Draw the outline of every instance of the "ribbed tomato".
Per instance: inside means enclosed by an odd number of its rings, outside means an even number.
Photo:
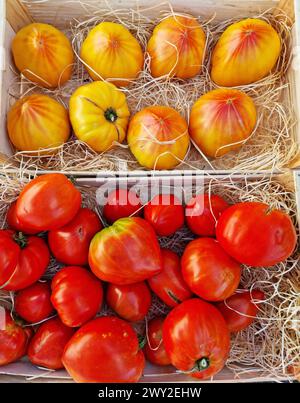
[[[166,106],[152,106],[143,109],[133,116],[129,124],[127,139],[131,151],[141,166],[151,169],[171,169],[178,165],[185,157],[188,150],[190,141],[189,137],[188,126],[184,118],[175,110]]]
[[[151,58],[150,68],[152,76],[157,77],[167,75],[173,76],[184,79],[193,77],[200,73],[203,62],[206,40],[204,32],[195,18],[185,16],[175,15],[163,20],[156,26],[148,43],[147,50]]]
[[[265,21],[253,18],[255,19],[245,19],[230,25],[223,33],[217,43],[213,51],[211,76],[216,85],[228,87],[246,85],[259,80],[263,78],[271,72],[277,61],[280,54],[281,42],[279,35],[272,26]]]
[[[78,212],[81,204],[81,194],[72,183],[65,175],[58,173],[52,173],[39,176],[34,179],[26,185],[21,192],[17,201],[16,210],[16,215],[21,225],[32,229],[37,232],[47,231],[59,228],[65,225],[73,219]]]
[[[95,234],[102,229],[101,221],[95,212],[87,208],[81,208],[73,220],[64,226],[56,230],[53,230],[48,233],[48,242],[51,252],[58,261],[67,265],[88,265],[88,254],[90,242]]]
[[[69,40],[63,33],[51,25],[40,23],[33,23],[19,30],[12,43],[12,51],[15,63],[21,73],[30,80],[43,87],[54,88],[62,85],[71,78],[74,60],[74,54]]]
[[[181,202],[177,197],[172,194],[159,194],[153,198],[150,202],[145,205],[144,210],[144,218],[151,224],[155,231],[159,236],[168,236],[172,235],[184,225],[184,209]]]
[[[209,301],[221,301],[231,296],[235,291],[239,285],[241,274],[241,265],[233,259],[226,253],[215,239],[209,238],[198,238],[188,244],[181,259],[182,273],[183,277],[189,288],[196,294],[202,298]]]
[[[249,137],[254,129],[256,124],[256,108],[253,101],[248,95],[241,91],[233,89],[216,89],[205,94],[200,97],[193,106],[191,112],[189,129],[191,137],[204,154],[212,158],[220,157],[230,151],[239,149]]]
[[[178,369],[188,373],[192,376],[201,379],[207,379],[213,376],[223,368],[229,353],[230,347],[230,341],[228,329],[224,319],[218,310],[212,305],[199,299],[190,299],[177,306],[168,314],[163,325],[163,340],[166,351],[173,365]]]
[[[10,230],[11,229],[12,229],[16,231],[21,232],[25,234],[32,235],[36,234],[38,231],[32,229],[21,224],[19,220],[16,215],[16,201],[10,205],[10,206],[7,212],[6,220]]]
[[[162,332],[163,328],[164,318],[162,317],[158,317],[148,322],[147,333],[147,342],[144,348],[144,353],[147,360],[153,364],[163,366],[170,365],[171,361],[169,357],[166,352],[164,345]]]
[[[122,143],[126,136],[126,132],[130,113],[127,105],[126,98],[123,92],[110,83],[97,81],[80,87],[73,93],[70,99],[70,118],[76,136],[80,140],[86,143],[94,150],[98,152],[103,152],[108,150],[114,146],[114,142]]]
[[[128,321],[133,322],[139,321],[145,318],[150,308],[152,299],[150,291],[145,282],[136,283],[127,285],[121,285],[109,284],[107,289],[106,300],[108,305],[122,318]]]
[[[161,272],[148,279],[148,283],[153,292],[166,304],[171,307],[174,307],[192,296],[192,293],[188,287],[184,280],[181,272],[180,259],[178,255],[170,250],[164,249],[161,250],[162,256],[163,268]]]
[[[53,148],[60,146],[68,140],[71,131],[68,112],[60,103],[48,96],[40,94],[35,94],[21,98],[15,103],[9,111],[7,117],[7,127],[10,140],[17,150],[29,152],[32,151],[40,151]],[[55,152],[55,150],[43,151],[48,153]]]
[[[187,203],[185,211],[186,221],[188,226],[193,233],[200,236],[207,236],[205,237],[215,236],[215,229],[217,221],[219,217],[224,210],[229,207],[228,203],[221,197],[217,195],[199,194],[194,197]]]
[[[246,202],[235,204],[226,210],[221,216],[217,224],[216,231],[217,238],[224,250],[239,262],[252,266],[271,266],[285,260],[292,254],[295,249],[297,241],[297,236],[296,231],[291,219],[285,212],[275,209],[270,208],[267,204],[258,202]]]
[[[142,281],[158,273],[162,270],[162,264],[160,248],[154,231],[149,223],[141,218],[137,217],[119,219],[110,227],[104,229],[97,234],[95,236],[91,242],[89,252],[89,265],[96,276],[102,280],[115,284],[122,285],[130,284]]]
[[[10,291],[20,290],[29,286],[39,280],[46,270],[50,260],[50,254],[47,246],[44,240],[38,237],[32,236],[27,237],[20,233],[8,230],[0,230],[0,287],[5,290]]]
[[[109,22],[102,22],[92,29],[83,43],[81,50],[81,57],[91,77],[95,80],[107,79],[118,86],[126,86],[137,77],[143,66],[144,56],[140,45],[136,39],[125,27],[120,24]]]
[[[117,189],[110,192],[107,198],[106,204],[104,206],[103,210],[103,214],[106,220],[110,223],[112,223],[121,218],[128,217],[134,215],[140,215],[142,206],[141,201],[137,194],[134,191],[125,189]]]
[[[90,383],[123,383],[136,382],[141,378],[145,364],[145,359],[143,353],[139,348],[139,342],[136,334],[132,327],[126,322],[118,318],[108,316],[95,319],[81,327],[70,340],[65,349],[63,357],[63,363],[67,371],[75,381],[81,383],[85,382]]]

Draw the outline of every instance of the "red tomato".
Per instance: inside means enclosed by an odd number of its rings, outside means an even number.
[[[130,218],[123,218],[117,221],[110,227],[104,229],[95,235],[90,245],[89,256],[89,265],[96,276],[102,280],[110,282],[114,284],[123,285],[135,283],[142,281],[156,274],[161,271],[162,267],[160,247],[153,229],[149,223],[141,218],[136,217]]]
[[[63,324],[59,318],[52,318],[45,322],[40,326],[30,342],[28,350],[28,359],[35,365],[55,370],[63,368],[62,359],[65,346],[73,335],[75,330]]]
[[[241,274],[241,266],[228,255],[221,247],[217,241],[211,238],[199,238],[189,243],[184,252],[181,263],[182,267],[182,274],[184,279],[192,291],[203,299],[210,301],[220,301],[225,299],[232,295],[239,285]]]
[[[90,241],[96,233],[102,229],[102,224],[96,213],[89,209],[85,208],[81,208],[73,220],[61,228],[49,232],[48,237],[48,241],[51,252],[57,260],[65,264],[72,265],[88,265],[88,253]]]
[[[131,322],[135,322],[144,319],[148,312],[151,305],[152,300],[150,291],[145,282],[136,283],[127,285],[118,285],[110,284],[108,285],[106,299],[109,306],[122,318],[126,320]]]
[[[73,219],[79,210],[81,203],[81,197],[80,193],[66,176],[62,174],[51,173],[51,174],[42,175],[34,179],[24,187],[17,201],[16,208],[16,216],[22,226],[28,227],[38,232],[51,230],[59,228],[65,225]]]
[[[184,209],[179,199],[175,196],[171,194],[161,194],[154,197],[144,208],[144,217],[147,221],[151,223],[156,232],[160,236],[169,236],[173,234],[178,230],[184,225]]]
[[[38,281],[45,271],[49,263],[50,255],[47,245],[41,238],[33,236],[26,237],[22,233],[18,233],[8,230],[0,230],[0,287],[5,290],[10,291],[16,291],[27,287]]]
[[[8,210],[6,220],[9,227],[11,229],[22,232],[26,234],[31,234],[33,235],[37,233],[38,232],[34,230],[29,227],[23,226],[20,222],[16,215],[16,202],[12,203]]]
[[[91,321],[80,328],[71,339],[66,346],[62,360],[65,367],[71,376],[76,382],[113,383],[121,383],[137,382],[142,375],[145,364],[145,359],[143,353],[139,348],[139,342],[136,334],[132,327],[126,322],[116,317],[102,317]]]
[[[206,379],[213,376],[223,368],[229,353],[230,347],[230,341],[229,332],[224,319],[218,310],[210,304],[199,299],[190,299],[175,307],[168,315],[165,320],[163,327],[163,339],[166,351],[170,358],[172,364],[178,369],[182,371],[191,372],[191,376],[201,379]]]
[[[74,266],[62,268],[53,278],[51,286],[52,288],[52,292],[51,301],[59,316],[62,321],[66,326],[75,327],[79,327],[94,317],[97,313],[102,305],[103,293],[101,282],[93,276],[90,272],[83,268]]]
[[[252,292],[247,291],[241,292],[237,292],[227,299],[226,301],[218,303],[216,306],[219,310],[223,316],[226,322],[230,332],[235,333],[240,331],[248,327],[254,320],[258,312],[258,307],[253,300],[263,301],[264,297],[264,292],[257,290],[250,291]]]
[[[3,366],[15,361],[22,357],[25,354],[28,338],[27,334],[22,327],[15,323],[11,316],[9,312],[2,307],[0,307],[0,366]]]
[[[215,236],[215,231],[216,223],[221,213],[229,207],[226,201],[217,195],[200,194],[190,200],[186,207],[185,211],[186,221],[188,226],[193,233],[200,236],[207,236],[205,237]]]
[[[296,232],[292,222],[289,216],[283,212],[275,209],[271,210],[267,204],[256,202],[243,202],[230,207],[222,214],[217,224],[216,233],[218,240],[227,253],[240,262],[252,266],[272,266],[288,258],[293,252],[295,248],[297,240]]]
[[[182,275],[181,270],[180,261],[179,257],[175,253],[170,250],[162,249],[162,257],[163,267],[162,271],[158,274],[148,279],[148,283],[153,292],[166,304],[171,307],[174,307],[183,301],[190,298],[192,295],[192,293],[185,282]]]
[[[106,220],[110,223],[112,223],[121,218],[128,217],[134,215],[140,215],[142,206],[140,198],[138,196],[134,191],[125,189],[117,189],[110,192],[103,210],[103,214]]]
[[[164,319],[163,317],[159,317],[149,321],[148,326],[147,339],[147,343],[144,348],[144,351],[146,359],[153,364],[163,366],[170,365],[171,361],[169,357],[166,352],[163,341],[162,334]]]
[[[30,323],[37,323],[49,317],[54,309],[51,303],[51,289],[49,283],[42,283],[38,282],[18,292],[15,298],[15,310],[18,315],[25,320]]]

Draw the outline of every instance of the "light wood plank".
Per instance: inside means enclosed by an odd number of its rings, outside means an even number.
[[[33,22],[33,20],[27,10],[25,6],[21,4],[19,0],[7,0],[6,3],[6,16],[7,20],[11,26],[14,30],[16,32],[23,27]]]

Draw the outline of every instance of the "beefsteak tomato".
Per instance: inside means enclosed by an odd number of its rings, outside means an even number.
[[[122,318],[128,321],[133,322],[139,321],[145,318],[150,308],[152,300],[150,291],[145,282],[136,283],[127,285],[119,285],[109,284],[107,289],[106,300],[108,305]]]
[[[16,210],[16,216],[22,226],[27,226],[38,232],[47,231],[60,228],[70,222],[78,212],[81,204],[81,194],[72,183],[65,175],[58,173],[52,173],[39,176],[26,185],[21,192],[17,201]]]
[[[192,297],[192,293],[188,287],[184,280],[181,272],[180,259],[177,254],[171,251],[172,250],[163,249],[161,250],[162,256],[163,268],[161,272],[148,279],[148,283],[153,292],[166,304],[170,307],[174,307],[179,304],[183,301]]]
[[[58,261],[68,265],[88,265],[88,254],[90,241],[96,233],[102,229],[102,225],[100,220],[96,213],[87,208],[81,208],[73,220],[64,226],[56,230],[53,230],[48,233],[48,241],[51,252]]]
[[[107,201],[105,205],[103,210],[103,214],[108,223],[112,223],[121,218],[129,217],[129,216],[141,214],[141,210],[142,206],[141,201],[137,194],[134,191],[125,189],[117,189],[112,191],[108,194]]]
[[[16,313],[23,319],[30,323],[37,323],[49,317],[53,313],[54,309],[51,303],[51,288],[49,283],[44,283],[38,282],[18,292],[15,298],[14,304]]]
[[[234,260],[225,252],[217,241],[211,238],[199,238],[189,243],[184,251],[181,262],[182,268],[182,274],[185,281],[191,290],[196,294],[202,298],[209,301],[221,301],[231,296],[235,291],[239,285],[241,274],[241,267],[239,263]]]
[[[153,229],[149,223],[143,219],[138,217],[132,217],[119,219],[110,227],[104,229],[97,234],[95,236],[91,242],[89,252],[89,265],[96,276],[102,280],[119,285],[125,285],[139,282],[151,277],[162,270],[162,264],[160,247]]]
[[[16,215],[16,201],[10,205],[10,206],[7,212],[6,220],[8,225],[10,229],[26,234],[31,235],[37,234],[37,231],[30,228],[31,227],[26,227],[20,223],[20,222]]]
[[[176,110],[166,106],[152,106],[143,109],[134,115],[130,121],[128,130],[127,139],[130,150],[141,166],[151,169],[171,169],[178,165],[185,157],[189,148],[190,140],[187,122]]]
[[[136,334],[132,327],[126,322],[116,317],[102,317],[91,321],[80,328],[69,341],[65,349],[63,357],[63,363],[68,372],[76,382],[101,383],[122,383],[137,382],[142,375],[145,364],[145,359],[143,353],[139,348],[139,342]]]
[[[43,239],[33,236],[25,237],[22,233],[18,233],[8,230],[0,230],[0,288],[9,291],[16,291],[27,287],[38,281],[45,272],[50,260],[50,254],[47,246]]]
[[[163,340],[166,351],[173,365],[178,369],[200,379],[206,379],[212,377],[224,367],[230,348],[230,341],[229,332],[225,321],[220,312],[212,305],[199,299],[190,299],[175,307],[167,316],[163,325]]]
[[[128,86],[132,80],[136,78],[143,67],[144,57],[140,44],[136,39],[125,27],[120,24],[111,22],[102,22],[91,30],[82,45],[81,52],[81,57],[89,73],[93,80],[108,80],[119,86]]]
[[[27,78],[40,86],[48,88],[55,88],[62,85],[71,78],[74,60],[74,55],[71,44],[67,37],[60,31],[53,26],[48,24],[38,23],[33,23],[24,27],[18,31],[12,43],[12,51],[15,64],[19,71]]]
[[[185,211],[186,221],[188,226],[193,233],[197,235],[207,237],[211,237],[215,236],[215,229],[217,221],[222,212],[228,208],[229,206],[224,199],[217,195],[199,194],[194,197],[187,203]]]
[[[70,266],[62,269],[53,277],[51,286],[52,290],[51,301],[61,320],[66,326],[73,327],[77,327],[81,326],[95,316],[101,307],[103,298],[103,291],[101,282],[96,278],[90,272],[83,268],[74,266]]]
[[[151,224],[155,231],[159,236],[168,236],[172,235],[184,225],[184,209],[180,201],[177,197],[172,194],[159,194],[152,199],[149,203],[145,205],[144,210],[144,218]]]
[[[235,259],[241,263],[253,266],[272,266],[288,258],[293,252],[296,246],[297,238],[296,231],[290,217],[284,212],[276,209],[272,209],[266,204],[258,202],[246,202],[236,204],[227,209],[221,216],[218,221],[216,229],[217,238],[224,250]]]
[[[66,345],[75,332],[75,330],[63,324],[59,318],[52,318],[45,322],[40,326],[31,340],[28,349],[28,359],[35,365],[55,370],[63,368],[62,359],[63,353]]]
[[[147,335],[147,342],[144,348],[144,353],[147,360],[153,364],[161,366],[171,365],[171,361],[165,350],[163,339],[163,333],[162,335],[164,319],[163,317],[158,317],[148,322]]]
[[[227,324],[228,328],[231,333],[235,333],[240,331],[246,328],[254,321],[256,316],[258,312],[258,307],[255,301],[260,302],[264,300],[264,292],[257,290],[237,292],[230,297],[224,301],[217,304],[216,306],[221,313],[225,320]]]

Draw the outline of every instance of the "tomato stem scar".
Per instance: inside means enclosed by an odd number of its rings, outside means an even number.
[[[210,363],[208,358],[206,357],[202,357],[201,359],[197,360],[194,368],[196,369],[194,370],[201,371],[205,370],[209,367]]]
[[[109,121],[113,123],[117,120],[118,117],[116,111],[112,108],[111,107],[107,109],[104,113],[105,118]]]

